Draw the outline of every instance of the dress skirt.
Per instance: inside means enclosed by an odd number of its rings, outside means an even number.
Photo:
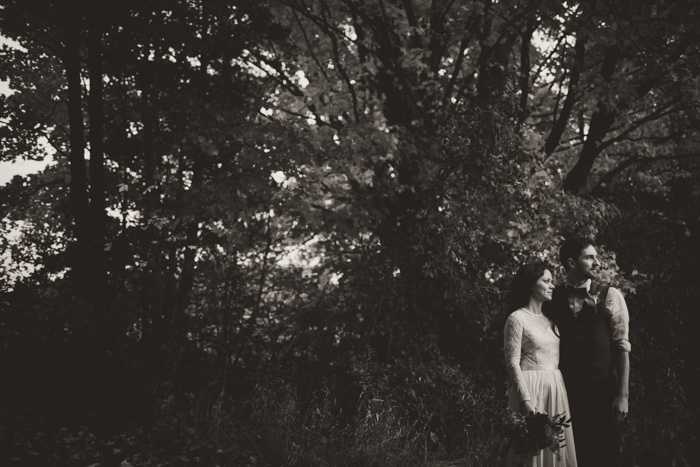
[[[523,369],[522,374],[531,398],[530,403],[536,412],[546,413],[551,416],[566,413],[566,419],[571,418],[567,395],[562,374],[559,369]],[[577,467],[573,431],[573,425],[564,429],[565,446],[560,449],[561,460],[557,460],[556,454],[547,449],[542,450],[538,456],[533,457],[531,461],[525,464],[529,467]],[[517,391],[509,390],[508,407],[518,414],[520,402]],[[508,465],[517,465],[512,450],[508,455]]]

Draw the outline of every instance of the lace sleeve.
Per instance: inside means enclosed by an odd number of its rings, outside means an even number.
[[[504,353],[506,368],[511,385],[517,392],[521,401],[529,401],[530,397],[522,373],[520,365],[523,329],[523,322],[512,313],[507,319],[504,330]]]

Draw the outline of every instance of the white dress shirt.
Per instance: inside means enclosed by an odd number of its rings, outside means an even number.
[[[596,304],[596,309],[602,309],[608,319],[612,336],[614,350],[627,352],[631,352],[631,345],[629,341],[629,314],[627,306],[621,291],[610,286],[605,303],[603,307],[599,307],[597,302],[595,296],[590,296]],[[569,303],[573,311],[576,317],[587,299],[579,296],[569,296]],[[591,280],[590,279],[579,285],[575,285],[567,281],[565,286],[585,289],[586,293],[590,292]]]

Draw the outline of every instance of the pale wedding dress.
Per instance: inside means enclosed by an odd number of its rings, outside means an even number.
[[[529,400],[531,405],[536,412],[544,412],[552,416],[566,412],[567,420],[570,416],[568,400],[563,378],[559,368],[559,337],[555,333],[551,321],[543,314],[536,314],[521,308],[512,313],[506,321],[504,332],[504,350],[506,367],[510,381],[508,407],[517,413],[523,400]],[[561,460],[557,460],[556,455],[548,449],[544,449],[526,465],[534,467],[577,467],[572,426],[564,429],[566,446],[560,450]],[[509,455],[509,465],[514,465],[512,451]]]

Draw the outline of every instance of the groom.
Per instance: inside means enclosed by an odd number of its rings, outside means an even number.
[[[561,336],[560,368],[564,376],[569,399],[576,452],[579,467],[617,466],[619,458],[621,439],[620,424],[628,414],[629,353],[631,349],[628,336],[629,328],[629,317],[625,300],[619,290],[596,282],[599,263],[594,242],[589,238],[567,239],[560,248],[559,256],[566,272],[566,281],[554,290],[550,311],[551,318],[558,326]]]

